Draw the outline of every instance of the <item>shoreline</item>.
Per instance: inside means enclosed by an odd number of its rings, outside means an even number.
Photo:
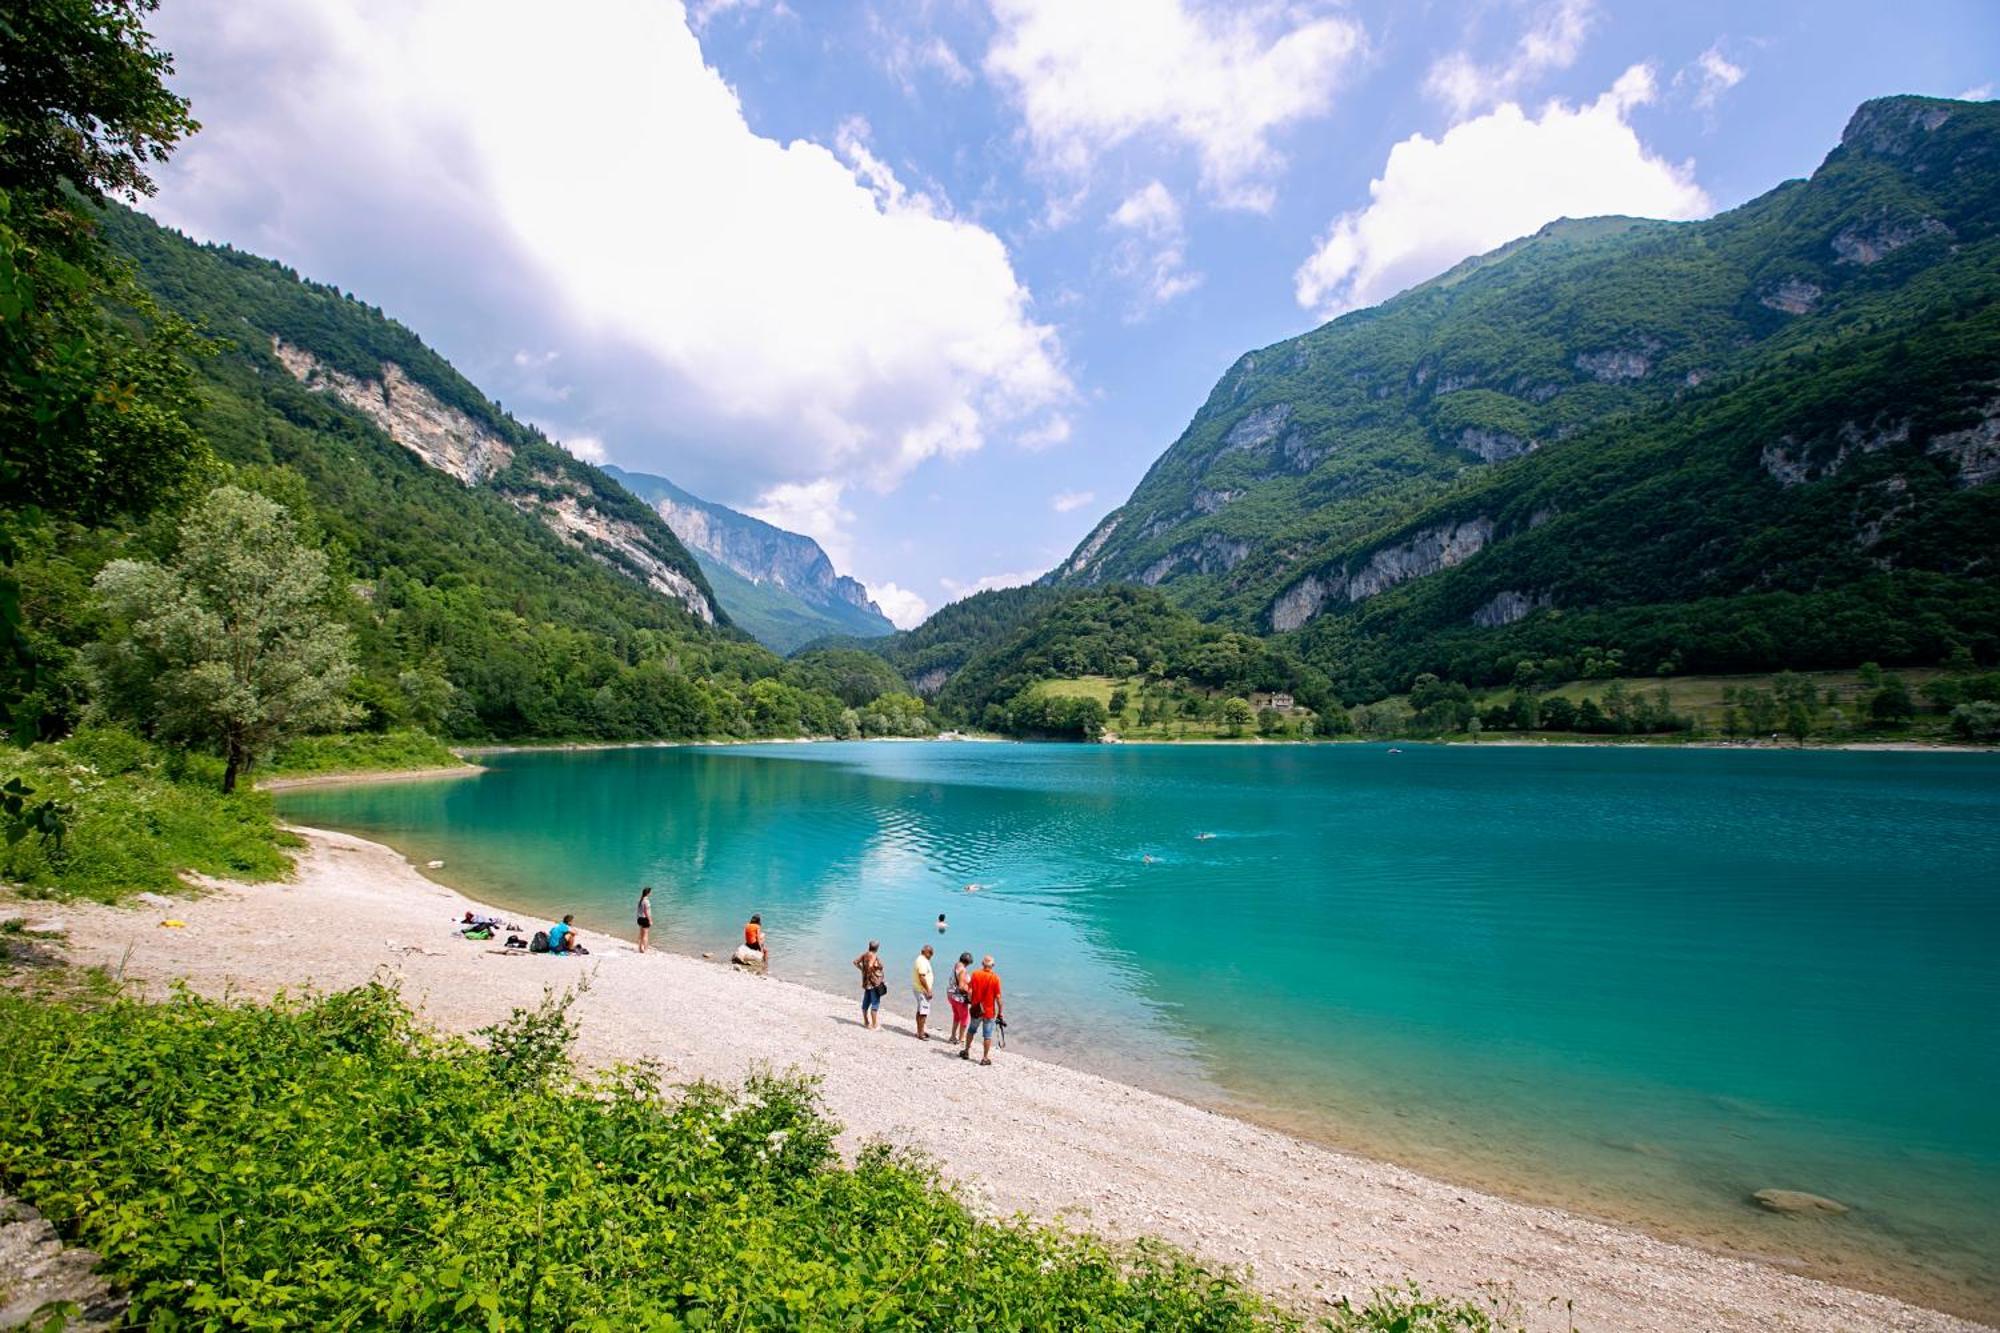
[[[845,740],[829,736],[802,737],[526,743],[452,746],[453,753],[469,757],[522,753],[583,752],[634,749],[711,748],[779,745],[857,744],[1055,744],[1181,747],[1208,746],[1266,747],[1437,746],[1472,748],[1596,748],[1659,751],[1692,749],[1770,752],[1943,753],[2000,755],[2000,745],[1982,745],[1951,741],[1869,740],[1800,744],[1751,740],[1702,739],[1696,740],[1524,737],[1496,737],[1479,741],[1439,737],[1390,737],[1268,738],[1264,737],[1126,738],[1110,732],[1100,741],[1049,741],[983,734],[962,733],[929,737],[869,737]],[[381,780],[404,776],[448,776],[458,769],[382,772]],[[279,790],[275,784],[302,785],[315,779],[275,779],[264,789]],[[367,774],[326,775],[367,780]]]
[[[581,1063],[655,1059],[671,1084],[704,1077],[734,1084],[758,1065],[818,1072],[847,1149],[876,1136],[931,1153],[974,1205],[1001,1214],[1017,1209],[1119,1235],[1158,1234],[1226,1266],[1254,1265],[1256,1284],[1311,1311],[1315,1303],[1415,1277],[1432,1291],[1469,1292],[1487,1280],[1510,1283],[1530,1328],[1567,1328],[1561,1301],[1574,1298],[1580,1329],[1977,1329],[1977,1324],[1797,1274],[1777,1265],[1668,1240],[1559,1209],[1520,1203],[1298,1138],[1265,1125],[1024,1055],[998,1054],[993,1070],[967,1069],[942,1044],[917,1045],[899,1013],[877,1034],[859,1030],[843,997],[667,950],[640,955],[628,941],[593,931],[588,959],[530,958],[457,939],[449,924],[465,909],[507,915],[429,879],[395,849],[350,835],[299,827],[306,844],[292,881],[258,886],[206,883],[209,893],[176,908],[188,928],[163,932],[148,911],[66,904],[73,961],[111,966],[156,991],[180,977],[207,993],[346,987],[386,972],[432,1026],[464,1033],[589,970],[596,984],[579,1002]],[[992,1114],[973,1152],[951,1100],[975,1095]]]
[[[255,784],[258,791],[275,792],[311,787],[337,786],[405,781],[429,780],[477,776],[490,770],[473,762],[448,767],[378,770],[360,770],[272,777],[260,780]]]

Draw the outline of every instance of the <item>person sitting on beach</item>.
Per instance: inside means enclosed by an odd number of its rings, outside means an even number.
[[[551,927],[548,932],[549,951],[553,954],[564,954],[581,952],[580,939],[574,927],[573,914],[565,914],[560,923]]]
[[[913,964],[913,988],[915,999],[915,1035],[920,1040],[928,1040],[927,1023],[933,997],[934,979],[932,960],[935,951],[933,945],[925,944]]]
[[[963,951],[955,963],[947,996],[953,1017],[953,1027],[950,1039],[954,1045],[965,1040],[970,1020],[969,998],[967,988],[972,971],[972,954]]]
[[[761,914],[753,913],[744,927],[744,947],[762,955],[765,962],[769,961],[769,952],[761,922]]]
[[[993,957],[989,954],[983,958],[980,968],[972,974],[967,983],[971,1012],[960,1058],[970,1060],[970,1049],[975,1031],[983,1037],[982,1065],[991,1065],[992,1045],[996,1021],[1004,1025],[1001,980],[994,969]]]
[[[881,1000],[887,990],[884,965],[879,956],[879,942],[871,939],[865,951],[854,960],[854,965],[860,971],[863,989],[861,1000],[862,1026],[871,1029],[879,1029],[879,1013]]]

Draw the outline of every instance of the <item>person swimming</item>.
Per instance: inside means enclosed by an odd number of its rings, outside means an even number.
[[[1201,841],[1212,840],[1216,836],[1211,832],[1203,832],[1195,835],[1196,840]]]
[[[945,913],[939,913],[936,922],[936,929],[939,934],[945,933],[948,929],[947,918]]]
[[[963,890],[968,894],[981,892],[986,886],[979,883],[968,883]]]

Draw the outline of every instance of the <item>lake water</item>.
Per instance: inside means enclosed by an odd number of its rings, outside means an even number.
[[[995,955],[1007,986],[1011,1045],[1457,1179],[1765,1257],[1991,1319],[2000,1309],[2000,758],[1985,755],[1419,746],[1102,746],[859,743],[498,755],[477,779],[296,790],[278,798],[287,818],[384,839],[466,891],[630,936],[637,885],[656,885],[656,940],[669,948],[727,956],[749,911],[763,913],[779,975],[840,991],[859,990],[850,961],[871,936],[881,939],[896,982],[922,942]],[[1748,1201],[1765,1186],[1812,1191],[1852,1206],[1839,1218],[1775,1217]],[[895,986],[887,1022],[908,1022],[907,987]]]

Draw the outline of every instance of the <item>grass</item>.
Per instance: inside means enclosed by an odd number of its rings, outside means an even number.
[[[284,745],[260,774],[275,777],[459,767],[466,762],[426,731],[412,729],[381,732],[351,732],[306,736]]]
[[[0,993],[0,1183],[41,1210],[66,1238],[98,1251],[105,1275],[131,1292],[133,1327],[439,1327],[625,1329],[1286,1329],[1306,1326],[1223,1274],[1157,1242],[1122,1246],[1024,1221],[994,1222],[969,1211],[927,1164],[875,1144],[844,1165],[810,1082],[759,1075],[738,1092],[700,1084],[669,1096],[644,1069],[579,1080],[568,1068],[568,997],[515,1013],[482,1043],[425,1033],[391,990],[370,986],[321,998],[262,1005],[178,996],[163,1004],[100,994],[50,999]],[[1478,1333],[1502,1327],[1487,1305],[1433,1300],[1406,1288],[1312,1324],[1327,1330]]]
[[[116,729],[86,729],[64,741],[0,755],[0,779],[17,778],[32,790],[28,805],[53,800],[60,805],[64,830],[60,838],[30,832],[0,850],[0,874],[30,897],[117,900],[141,891],[169,892],[185,888],[185,872],[252,880],[273,879],[289,871],[291,860],[285,849],[298,843],[278,826],[269,797],[246,788],[226,797],[220,791],[221,763],[213,758],[162,749]]]

